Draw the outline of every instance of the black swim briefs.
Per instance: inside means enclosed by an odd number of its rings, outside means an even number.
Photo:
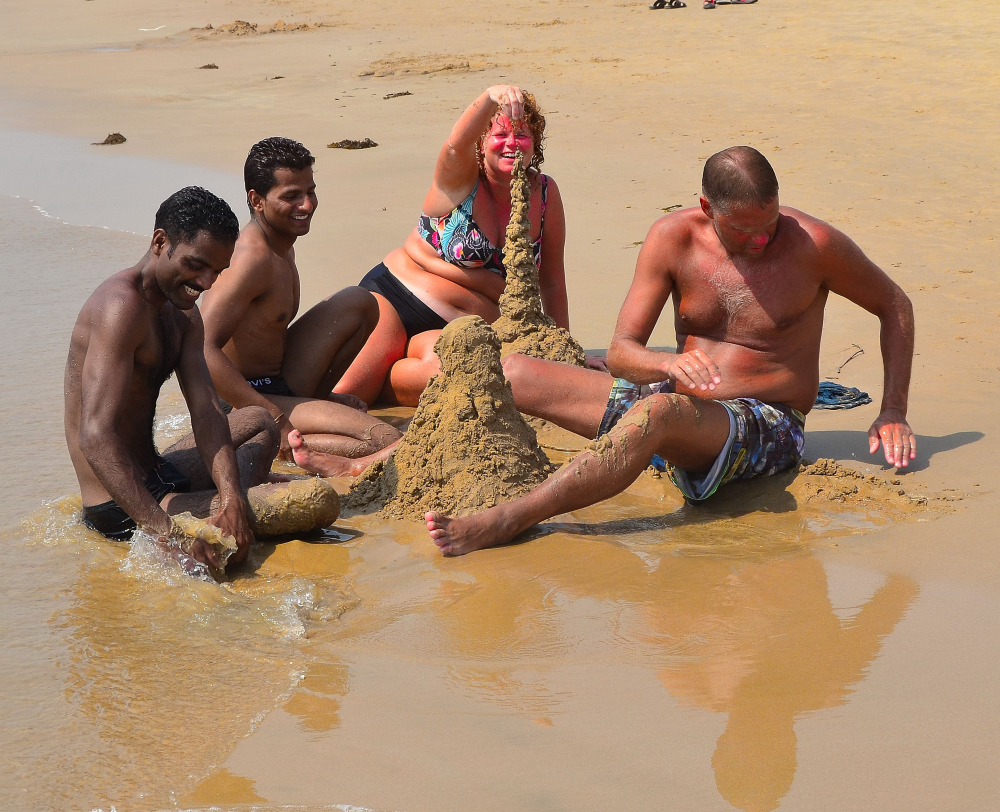
[[[421,332],[444,329],[447,322],[404,285],[392,274],[384,263],[380,263],[367,273],[358,286],[381,295],[393,306],[402,321],[408,339]]]
[[[286,380],[280,375],[274,375],[270,376],[264,376],[253,379],[246,379],[246,382],[256,391],[261,394],[268,395],[274,395],[292,397],[299,397],[290,387]],[[221,398],[218,398],[224,413],[229,414],[233,409],[232,405]]]
[[[113,499],[101,504],[83,507],[83,523],[88,527],[115,541],[128,541],[137,525]],[[156,465],[146,478],[144,484],[157,503],[171,492],[190,492],[192,481],[170,462],[159,456]]]

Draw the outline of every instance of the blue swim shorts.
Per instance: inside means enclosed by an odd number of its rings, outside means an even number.
[[[727,410],[730,420],[729,437],[710,470],[704,474],[689,472],[671,465],[657,455],[650,462],[658,470],[667,472],[673,482],[689,501],[698,502],[710,498],[723,484],[777,474],[789,469],[798,463],[803,453],[805,416],[798,411],[782,403],[766,403],[751,397],[717,401]],[[651,387],[643,386],[618,378],[613,383],[606,410],[597,437],[607,434],[633,405],[651,394],[669,391],[668,384],[656,384]]]

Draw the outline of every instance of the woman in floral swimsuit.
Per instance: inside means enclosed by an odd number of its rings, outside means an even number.
[[[530,219],[544,310],[561,327],[569,329],[564,269],[565,214],[556,182],[537,170],[543,159],[544,119],[532,95],[512,85],[488,87],[462,114],[442,148],[418,224],[401,247],[393,251],[359,283],[374,294],[381,308],[379,325],[334,391],[356,394],[370,404],[377,399],[414,406],[429,378],[439,370],[433,347],[442,326],[455,318],[476,313],[490,323],[499,316],[498,301],[505,285],[502,247],[511,209],[510,182],[516,149],[520,149],[529,165],[531,186]]]

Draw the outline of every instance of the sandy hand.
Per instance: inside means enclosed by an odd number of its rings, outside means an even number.
[[[524,97],[520,88],[512,85],[497,85],[488,88],[487,92],[493,102],[499,106],[500,112],[514,122],[522,121],[524,114]]]

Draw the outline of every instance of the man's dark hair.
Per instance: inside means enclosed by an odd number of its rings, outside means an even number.
[[[315,158],[304,145],[291,139],[280,137],[270,137],[257,142],[250,150],[244,166],[244,177],[248,206],[253,210],[249,203],[249,191],[254,190],[264,198],[275,184],[275,169],[284,168],[297,171],[310,167],[314,164]]]
[[[168,255],[172,254],[173,248],[180,244],[193,242],[200,231],[205,231],[217,240],[234,243],[239,235],[239,221],[226,201],[203,188],[196,186],[188,186],[174,193],[161,204],[156,213],[154,224],[154,229],[163,229],[171,244]]]
[[[760,152],[750,146],[734,146],[717,153],[709,158],[704,167],[702,185],[702,194],[712,207],[726,214],[737,206],[751,206],[762,209],[778,195],[778,182],[772,166]]]

